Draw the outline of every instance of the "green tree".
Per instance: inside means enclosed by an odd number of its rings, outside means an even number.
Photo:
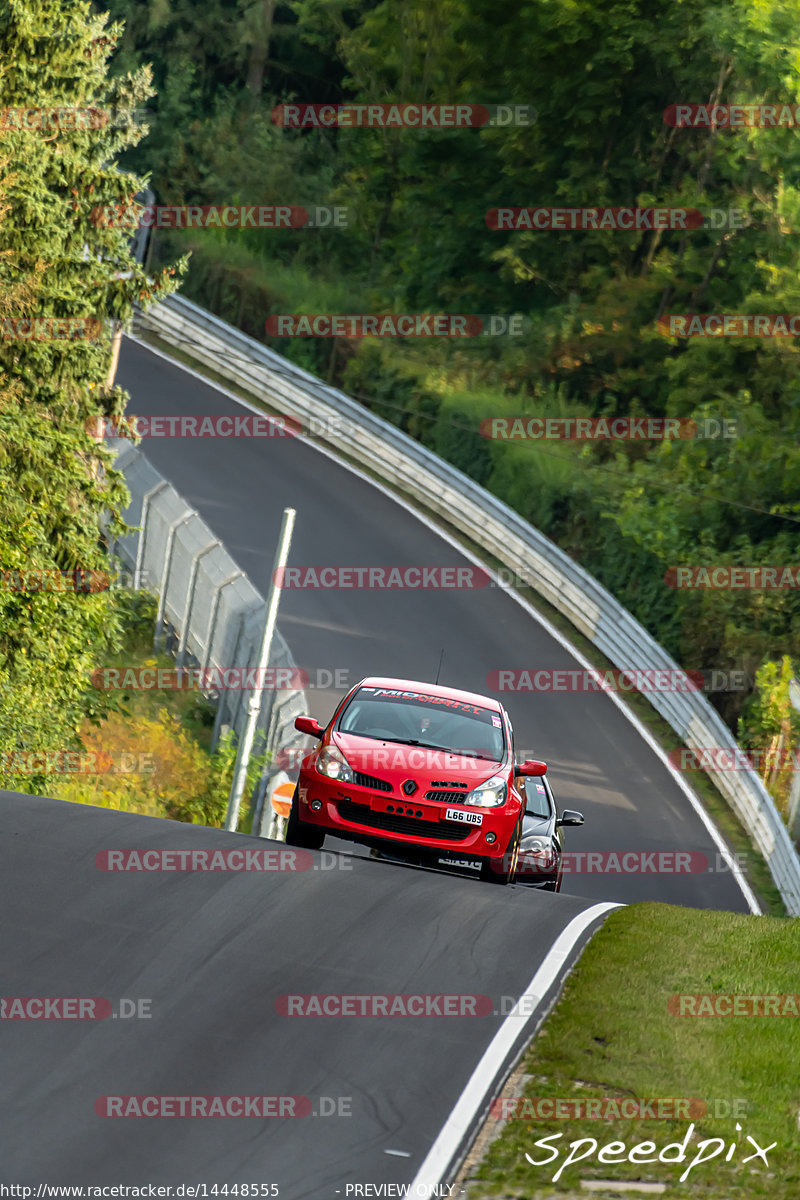
[[[90,432],[99,415],[121,416],[127,397],[121,388],[107,388],[113,328],[131,317],[134,300],[145,304],[173,288],[165,273],[150,281],[128,252],[130,230],[98,217],[98,210],[126,208],[143,183],[116,170],[113,158],[143,133],[128,117],[151,93],[146,71],[110,83],[107,78],[106,18],[90,15],[88,2],[65,6],[56,0],[0,0],[0,84],[2,188],[0,235],[0,577],[0,718],[3,752],[56,752],[76,745],[82,720],[96,717],[102,706],[89,681],[91,668],[106,646],[119,640],[119,621],[111,593],[53,589],[73,571],[104,568],[101,516],[107,510],[113,529],[120,530],[127,492],[106,448]],[[38,589],[31,572],[43,571],[44,586]],[[46,788],[46,777],[32,781]]]

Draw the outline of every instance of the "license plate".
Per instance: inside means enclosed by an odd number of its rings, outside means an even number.
[[[449,858],[445,857],[441,857],[437,860],[439,864],[474,870],[481,870],[482,864],[473,860]]]
[[[453,808],[447,808],[444,816],[448,820],[479,826],[482,824],[483,817],[482,813]]]

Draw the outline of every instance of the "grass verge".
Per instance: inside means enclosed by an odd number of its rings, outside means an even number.
[[[794,1200],[800,1195],[800,1094],[796,1066],[800,1059],[800,995],[795,995],[800,965],[800,923],[792,919],[747,916],[646,903],[613,912],[592,940],[568,979],[562,995],[522,1061],[522,1095],[511,1108],[512,1087],[493,1105],[488,1150],[480,1163],[467,1164],[459,1181],[470,1199],[614,1196],[617,1183],[647,1182],[665,1184],[664,1198],[702,1197],[706,1200]],[[538,1101],[544,1098],[586,1101],[665,1099],[691,1101],[676,1110],[682,1117],[622,1119],[586,1118],[583,1108],[565,1108],[562,1119],[546,1119]],[[678,1015],[681,1006],[671,996],[708,994],[746,997],[791,996],[794,1015]],[[639,1158],[656,1157],[668,1144],[686,1142],[685,1161],[640,1163],[627,1161],[634,1144],[656,1143],[639,1151]],[[693,1166],[684,1182],[679,1181],[706,1139],[723,1139],[702,1149],[709,1161]],[[587,1157],[562,1169],[573,1141],[593,1139],[573,1152]],[[767,1165],[757,1157],[748,1136],[764,1148],[777,1143],[767,1154]],[[598,1162],[598,1152],[612,1141],[626,1145],[607,1152],[608,1162]],[[614,1181],[588,1192],[581,1181]],[[556,1134],[562,1135],[538,1147],[535,1141]]]

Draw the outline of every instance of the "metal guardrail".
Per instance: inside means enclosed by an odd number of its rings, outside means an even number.
[[[149,589],[158,595],[155,643],[174,652],[177,667],[195,667],[220,673],[232,667],[244,670],[256,667],[265,617],[265,600],[197,514],[131,442],[115,439],[108,443],[116,453],[115,465],[124,475],[132,499],[122,515],[127,523],[140,529],[110,542],[109,550],[131,573],[133,587]],[[293,720],[308,711],[304,690],[293,687],[284,689],[266,688],[256,731],[264,736],[260,747],[272,753],[290,744],[299,744]],[[247,716],[248,690],[241,687],[219,691],[212,749],[227,726],[240,736]],[[276,629],[272,643],[269,668],[296,671],[296,665],[286,642]],[[268,765],[256,789],[255,814],[259,828],[265,790],[274,771]],[[202,689],[207,696],[215,694],[209,689]]]
[[[278,412],[298,419],[321,440],[346,449],[347,454],[369,466],[379,463],[383,480],[436,514],[518,574],[586,636],[616,667],[681,671],[672,658],[609,592],[554,544],[500,500],[394,426],[349,397],[182,297],[172,296],[137,318],[138,327],[147,330]],[[800,860],[773,801],[756,772],[713,770],[709,773],[765,859],[789,914],[800,915]],[[720,717],[701,692],[648,692],[649,701],[688,747],[737,749],[736,742]]]

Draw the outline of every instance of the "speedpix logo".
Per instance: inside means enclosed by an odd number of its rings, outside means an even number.
[[[597,1154],[597,1162],[605,1164],[666,1162],[685,1163],[696,1125],[691,1122],[683,1140],[666,1145],[659,1153],[655,1142],[649,1141],[634,1144],[629,1151],[626,1142],[614,1141],[602,1146]],[[678,1178],[681,1183],[685,1182],[694,1168],[715,1158],[726,1150],[727,1144],[723,1138],[702,1139],[696,1146],[696,1151],[688,1166]],[[563,1172],[568,1166],[593,1156],[598,1149],[598,1141],[593,1138],[582,1138],[569,1142],[569,1152],[552,1177],[552,1182],[557,1182]],[[525,1158],[531,1165],[539,1167],[555,1163],[559,1158],[561,1147],[550,1144],[565,1136],[560,1132],[536,1140],[534,1146],[547,1152],[551,1157],[536,1160],[526,1151]],[[761,1159],[765,1167],[769,1166],[767,1155],[778,1143],[763,1147],[748,1134],[745,1139],[754,1147],[754,1152],[741,1160],[743,1165],[755,1159]],[[725,1157],[726,1163],[732,1160],[737,1147],[737,1141],[732,1141]],[[737,1121],[736,1130],[741,1132],[742,1126]]]

